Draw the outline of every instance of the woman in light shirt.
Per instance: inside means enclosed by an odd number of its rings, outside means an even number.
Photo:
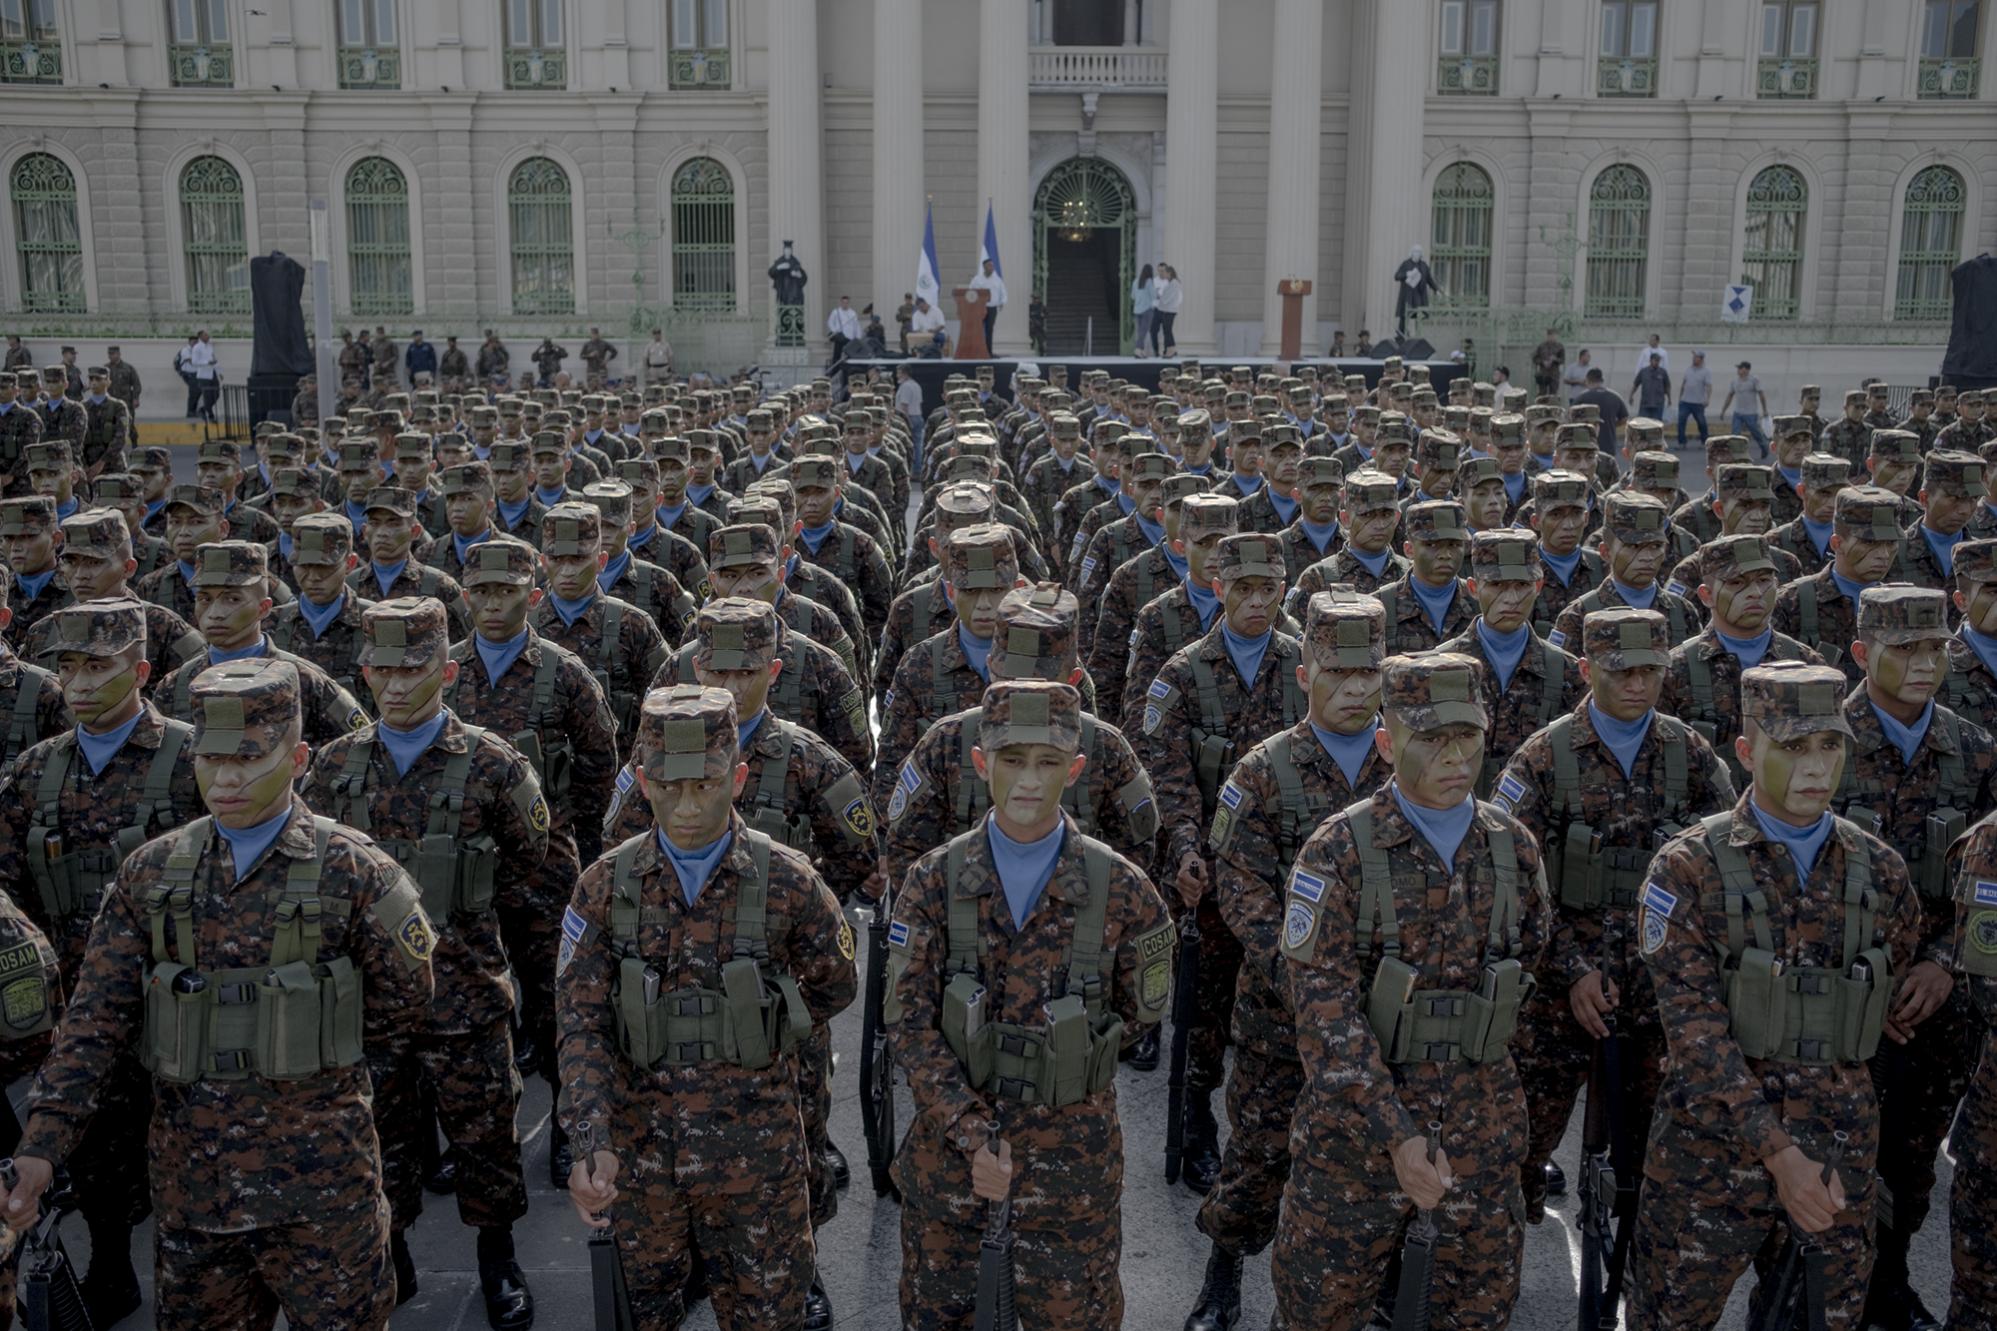
[[[1152,266],[1147,263],[1142,268],[1132,285],[1130,293],[1135,324],[1134,352],[1140,359],[1147,355],[1147,341],[1153,354],[1157,351],[1156,337],[1157,333],[1154,321],[1154,274]]]
[[[1158,269],[1160,277],[1153,299],[1153,321],[1154,339],[1163,338],[1163,356],[1173,356],[1177,354],[1174,332],[1174,323],[1183,301],[1184,291],[1173,266],[1161,263]]]

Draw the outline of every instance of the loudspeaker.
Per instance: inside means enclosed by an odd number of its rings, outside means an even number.
[[[1406,361],[1415,361],[1432,359],[1435,353],[1434,348],[1426,339],[1417,337],[1402,342],[1399,353]]]
[[[1368,358],[1381,359],[1400,354],[1400,345],[1396,339],[1390,336],[1360,348],[1359,354]]]

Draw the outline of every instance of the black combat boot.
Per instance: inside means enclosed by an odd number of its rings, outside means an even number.
[[[805,1314],[802,1331],[831,1331],[834,1321],[833,1309],[818,1273],[814,1272],[805,1301]]]
[[[1239,1319],[1241,1310],[1241,1282],[1244,1258],[1230,1253],[1216,1241],[1211,1249],[1201,1290],[1194,1308],[1185,1321],[1183,1331],[1231,1331]]]
[[[1909,1283],[1908,1254],[1911,1236],[1902,1230],[1881,1225],[1877,1230],[1877,1253],[1870,1280],[1861,1325],[1888,1331],[1941,1331],[1942,1323],[1931,1314]]]
[[[88,1217],[91,1256],[87,1274],[81,1283],[83,1301],[95,1328],[104,1331],[139,1309],[143,1302],[138,1280],[130,1258],[131,1226],[120,1219]]]
[[[1145,1072],[1153,1071],[1159,1066],[1161,1041],[1159,1025],[1154,1024],[1147,1027],[1139,1039],[1121,1054],[1120,1058],[1135,1070]]]
[[[1219,1174],[1222,1162],[1218,1142],[1218,1128],[1211,1104],[1211,1089],[1188,1086],[1181,1180],[1191,1190],[1203,1196],[1211,1189]]]
[[[1564,1198],[1568,1192],[1568,1182],[1562,1168],[1552,1160],[1548,1160],[1544,1167],[1544,1172],[1546,1183],[1546,1197],[1550,1199]]]
[[[826,1148],[823,1154],[823,1163],[836,1189],[845,1189],[850,1183],[850,1168],[847,1160],[840,1148],[828,1138]]]
[[[396,1230],[391,1233],[391,1258],[396,1281],[396,1293],[395,1306],[400,1306],[415,1296],[418,1289],[416,1268],[408,1248],[405,1231]]]
[[[535,1314],[533,1296],[515,1256],[511,1227],[481,1227],[478,1232],[477,1247],[480,1281],[489,1325],[496,1331],[525,1331],[533,1325]]]

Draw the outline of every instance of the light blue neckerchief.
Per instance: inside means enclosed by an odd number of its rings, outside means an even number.
[[[1438,854],[1446,866],[1453,866],[1454,858],[1471,825],[1476,807],[1474,798],[1467,797],[1458,805],[1446,810],[1417,806],[1404,797],[1397,779],[1391,787],[1395,801],[1402,813]]]
[[[957,626],[958,641],[970,665],[989,683],[988,660],[994,640],[987,638],[978,638],[960,621]]]
[[[1263,634],[1252,638],[1237,634],[1222,620],[1222,634],[1225,647],[1244,685],[1252,689],[1273,636],[1273,630],[1265,630]]]
[[[1040,899],[1055,870],[1065,840],[1066,820],[1060,821],[1045,837],[1033,842],[1016,842],[1000,829],[995,815],[988,814],[985,821],[990,851],[1016,931],[1022,928]]]
[[[567,495],[566,485],[562,485],[552,489],[547,489],[536,486],[533,491],[533,497],[539,499],[545,506],[552,507],[561,502]]]
[[[1375,577],[1382,576],[1391,557],[1391,550],[1383,549],[1376,553],[1370,553],[1348,545],[1345,550]]]
[[[1511,680],[1522,659],[1532,634],[1529,622],[1510,632],[1502,634],[1492,629],[1480,614],[1474,626],[1487,658],[1498,675],[1501,693],[1507,691]]]
[[[712,483],[703,485],[689,484],[685,490],[686,498],[696,507],[705,503],[714,492],[716,487]]]
[[[402,575],[408,565],[407,557],[393,565],[371,564],[372,573],[384,596],[388,596],[391,588]]]
[[[230,829],[217,820],[212,823],[231,850],[236,881],[240,882],[246,877],[283,832],[292,814],[292,809],[288,803],[278,815],[262,823],[246,829]]]
[[[496,683],[519,657],[523,653],[529,637],[529,630],[523,627],[517,635],[502,642],[494,643],[481,636],[474,636],[474,645],[485,667],[489,682]]]
[[[133,733],[145,711],[141,706],[127,721],[107,732],[93,733],[79,723],[74,731],[78,747],[88,762],[93,775],[99,774],[123,747]]]
[[[767,705],[745,720],[738,722],[738,752],[746,754],[751,741],[760,728],[768,712]]]
[[[451,538],[456,555],[460,563],[464,562],[469,551],[473,548],[492,539],[493,533],[489,526],[478,535],[470,538],[459,536],[454,530]]]
[[[547,600],[567,626],[572,626],[585,615],[597,598],[594,594],[578,600],[569,600],[550,591]]]
[[[1298,519],[1299,526],[1318,553],[1322,556],[1328,554],[1331,544],[1337,539],[1340,528],[1336,518],[1330,524],[1318,524],[1306,518]]]
[[[25,594],[24,600],[31,601],[39,598],[54,577],[57,570],[53,567],[40,573],[30,574],[16,573],[14,579],[17,588]],[[191,565],[182,563],[182,573],[192,583]]]
[[[1164,530],[1162,524],[1153,522],[1140,513],[1131,513],[1132,519],[1149,544],[1155,547],[1162,544],[1164,540]]]
[[[1528,478],[1522,470],[1518,473],[1503,473],[1502,478],[1504,482],[1509,503],[1516,504],[1521,502],[1527,489]]]
[[[633,560],[628,548],[607,562],[605,568],[599,572],[597,582],[603,592],[608,593],[621,577]]]
[[[497,509],[504,524],[510,529],[518,526],[528,513],[533,502],[531,495],[517,502],[497,501]]]
[[[331,603],[322,605],[301,593],[297,602],[301,618],[306,622],[316,640],[322,637],[329,626],[338,618],[346,599],[344,587]]]
[[[1377,715],[1371,724],[1353,735],[1343,735],[1330,731],[1311,722],[1311,729],[1325,751],[1337,764],[1349,784],[1355,783],[1369,753],[1374,751],[1379,721]]]
[[[1563,586],[1570,586],[1573,578],[1582,561],[1582,551],[1578,548],[1567,555],[1556,555],[1542,548],[1540,552],[1540,558]]]
[[[1238,473],[1230,475],[1230,479],[1238,491],[1241,498],[1247,498],[1252,496],[1264,485],[1264,478],[1258,474],[1252,477],[1245,477]]]
[[[247,647],[225,652],[211,646],[206,650],[210,665],[217,665],[230,661],[257,658],[265,655],[266,645],[265,640],[260,636],[255,643]]]
[[[1203,631],[1210,629],[1214,616],[1220,606],[1220,598],[1208,588],[1195,585],[1189,575],[1184,582],[1190,602],[1198,614]]]
[[[816,555],[823,544],[835,530],[836,522],[829,522],[819,527],[808,527],[800,529],[799,536],[812,554]]]
[[[1874,703],[1870,704],[1886,738],[1892,743],[1902,756],[1903,764],[1910,767],[1932,721],[1934,706],[1932,699],[1924,708],[1919,718],[1911,726],[1902,724]]]
[[[1862,583],[1846,577],[1833,566],[1830,570],[1831,578],[1842,594],[1856,606],[1860,603],[1863,590],[1869,587],[1879,585],[1875,583]]]
[[[1808,827],[1799,827],[1768,815],[1750,799],[1749,806],[1764,835],[1781,845],[1789,851],[1800,884],[1807,884],[1815,862],[1832,829],[1833,818],[1827,811]]]
[[[1944,534],[1933,531],[1924,521],[1919,527],[1920,533],[1945,576],[1953,577],[1953,559],[1954,547],[1963,537],[1961,529],[1952,534]]]
[[[1160,542],[1158,547],[1166,561],[1170,570],[1179,581],[1185,582],[1188,571],[1188,564],[1186,560],[1172,551],[1169,542]]]
[[[1658,587],[1654,581],[1649,587],[1642,589],[1636,588],[1611,575],[1611,580],[1614,587],[1627,606],[1640,609],[1650,609],[1657,599]]]
[[[1829,550],[1829,542],[1834,532],[1834,521],[1819,522],[1803,516],[1802,524],[1807,536],[1820,556],[1826,555]]]
[[[430,720],[409,731],[390,726],[386,721],[379,722],[377,729],[383,744],[390,754],[399,776],[406,776],[410,768],[433,744],[445,726],[446,712],[441,709]]]
[[[1272,487],[1267,493],[1270,502],[1282,524],[1287,525],[1294,520],[1299,506],[1299,501],[1278,495]]]
[[[670,529],[677,523],[688,507],[687,503],[683,501],[671,507],[660,506],[655,509],[655,518],[658,526]]]
[[[1636,757],[1650,729],[1655,713],[1654,709],[1648,710],[1635,721],[1627,722],[1616,719],[1603,712],[1591,699],[1588,704],[1590,719],[1597,735],[1616,758],[1626,777],[1631,778]]]
[[[1422,607],[1423,611],[1435,630],[1439,633],[1458,594],[1460,583],[1454,579],[1441,588],[1430,586],[1425,580],[1417,576],[1409,576],[1408,583]]]
[[[1743,669],[1752,668],[1760,664],[1772,642],[1773,628],[1766,628],[1757,636],[1745,639],[1737,638],[1715,630],[1715,636],[1725,649],[1737,657]]]
[[[1997,674],[1997,637],[1990,637],[1965,625],[1962,631],[1963,638],[1987,668]]]
[[[708,845],[695,851],[682,851],[671,842],[661,827],[655,833],[659,847],[673,869],[680,883],[684,899],[689,908],[693,905],[732,844],[732,829]]]

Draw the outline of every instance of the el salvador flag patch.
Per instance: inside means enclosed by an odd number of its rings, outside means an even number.
[[[588,930],[588,922],[576,912],[573,907],[566,907],[562,923],[562,931],[565,938],[573,944],[582,942]]]
[[[1238,809],[1243,796],[1241,790],[1230,781],[1225,783],[1219,796],[1220,802],[1231,809]]]
[[[1161,679],[1155,679],[1146,692],[1150,697],[1162,700],[1170,695],[1172,688]]]
[[[1526,790],[1522,782],[1516,777],[1508,773],[1500,779],[1498,786],[1499,795],[1514,805],[1525,796]]]
[[[621,793],[628,793],[635,785],[635,774],[632,768],[627,767],[620,769],[616,781],[616,789]]]
[[[1289,889],[1297,896],[1314,903],[1320,902],[1326,887],[1324,880],[1300,870],[1293,870]]]
[[[1997,906],[1997,883],[1984,880],[1977,880],[1974,886],[1973,903],[1979,905]]]
[[[1644,888],[1641,897],[1642,904],[1649,911],[1661,917],[1669,918],[1675,909],[1678,900],[1676,896],[1664,888],[1653,879]]]
[[[1682,597],[1686,595],[1687,589],[1685,584],[1677,580],[1673,580],[1667,584],[1666,589],[1670,594]]]
[[[889,926],[887,939],[890,946],[896,946],[907,947],[909,938],[909,927],[904,921],[892,921]]]
[[[1566,634],[1562,631],[1556,629],[1549,632],[1548,636],[1548,640],[1554,647],[1563,647],[1567,639]]]

